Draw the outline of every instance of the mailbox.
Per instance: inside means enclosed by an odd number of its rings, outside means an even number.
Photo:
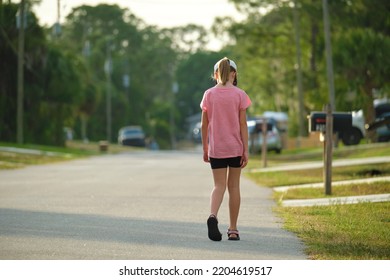
[[[333,132],[341,132],[347,130],[349,130],[352,126],[352,114],[350,113],[338,112],[334,112],[333,114],[332,112],[333,118]],[[324,112],[313,112],[308,116],[309,124],[309,132],[325,132],[326,128],[326,113]]]
[[[256,133],[262,133],[263,127],[263,120],[259,121],[257,121],[256,124],[255,129]],[[271,121],[267,121],[267,131],[272,131],[272,125],[273,127],[272,123],[269,122]]]

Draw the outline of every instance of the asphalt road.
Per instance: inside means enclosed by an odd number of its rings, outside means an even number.
[[[269,260],[306,259],[303,245],[296,236],[282,229],[281,220],[271,211],[274,204],[271,198],[271,190],[256,185],[247,179],[242,178],[242,203],[239,224],[241,242],[228,241],[225,233],[228,225],[227,195],[221,209],[219,218],[221,230],[224,234],[222,243],[208,240],[206,222],[209,212],[209,196],[212,185],[212,176],[208,165],[202,162],[202,155],[196,152],[132,152],[118,155],[108,155],[47,165],[33,166],[21,169],[0,171],[0,259],[54,259],[58,260],[67,259],[73,260],[156,259],[163,260],[180,259],[184,260],[193,259],[207,260],[212,259],[265,259]]]

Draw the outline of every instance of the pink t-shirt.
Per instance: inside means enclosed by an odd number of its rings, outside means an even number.
[[[200,104],[201,109],[207,113],[209,124],[208,128],[209,140],[209,157],[218,158],[225,158],[242,156],[243,152],[243,144],[240,131],[239,114],[240,110],[244,110],[250,107],[251,101],[247,94],[241,89],[232,85],[231,87],[214,87],[205,91],[203,98]]]

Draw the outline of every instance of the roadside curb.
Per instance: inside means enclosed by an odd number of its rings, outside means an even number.
[[[280,206],[287,207],[295,207],[316,206],[324,206],[335,205],[350,204],[354,204],[366,202],[385,202],[390,201],[390,194],[381,194],[379,195],[353,196],[347,197],[326,198],[318,199],[289,200],[282,201]]]
[[[390,194],[388,193],[386,194],[381,194],[358,196],[336,197],[332,198],[310,199],[286,200],[280,202],[281,206],[286,207],[294,207],[317,206],[325,206],[341,204],[355,204],[365,202],[385,202],[390,201]],[[348,185],[346,184],[360,183],[367,184],[375,182],[385,182],[390,181],[390,176],[385,177],[381,177],[364,179],[350,180],[334,182],[332,184],[333,186]],[[320,188],[325,185],[322,183],[316,183],[312,184],[308,184],[288,186],[277,187],[273,188],[273,192],[285,192],[290,189],[309,188]]]
[[[363,183],[367,184],[377,182],[389,181],[390,183],[390,176],[386,176],[384,177],[380,177],[361,179],[349,180],[332,182],[332,186],[338,186],[352,184],[358,184]],[[322,182],[320,183],[303,184],[299,185],[291,185],[287,186],[275,187],[272,189],[276,192],[284,192],[290,189],[311,188],[320,188],[324,187],[324,183]]]

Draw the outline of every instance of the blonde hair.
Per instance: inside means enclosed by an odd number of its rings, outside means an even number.
[[[225,57],[219,61],[217,71],[218,76],[220,81],[221,81],[222,85],[227,85],[225,84],[229,81],[230,73],[232,71],[236,72],[235,68],[230,65],[230,62],[228,58],[226,57]]]

